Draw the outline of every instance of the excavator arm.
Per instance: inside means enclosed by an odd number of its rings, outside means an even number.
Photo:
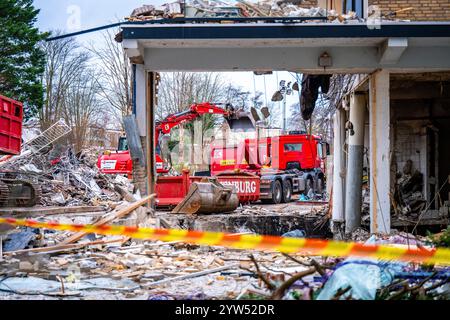
[[[231,117],[234,113],[234,111],[231,107],[222,108],[216,105],[207,102],[205,103],[197,104],[193,104],[188,110],[178,113],[170,115],[160,122],[157,122],[156,127],[156,132],[155,139],[157,144],[161,134],[169,134],[173,128],[183,123],[189,122],[193,121],[198,118],[205,114],[215,114],[222,115],[227,118]]]
[[[193,121],[205,114],[214,114],[224,116],[231,128],[237,127],[242,128],[242,125],[234,125],[244,120],[248,123],[248,113],[246,113],[241,110],[236,110],[228,104],[223,108],[215,104],[204,102],[206,103],[193,104],[185,111],[169,115],[163,120],[156,123],[155,132],[155,145],[159,146],[159,139],[162,134],[169,134],[172,129],[180,125],[180,124]],[[127,154],[126,138],[122,137],[119,145],[124,147],[119,148],[120,154],[110,152],[99,157],[98,166],[101,170],[105,170],[103,163],[111,162],[115,166],[114,171],[109,170],[109,173],[125,173],[118,169],[118,165],[119,157],[129,159],[129,153]],[[157,173],[163,174],[168,172],[167,168],[164,167],[163,160],[158,152],[156,156]],[[132,171],[131,166],[126,165],[127,167],[127,174]]]

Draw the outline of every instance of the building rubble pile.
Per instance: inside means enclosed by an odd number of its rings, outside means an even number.
[[[394,209],[396,213],[408,216],[416,217],[425,209],[426,201],[422,192],[424,185],[423,174],[413,168],[413,162],[408,159],[401,173],[397,173],[397,179],[395,187],[395,196],[396,204]]]
[[[270,251],[249,251],[190,245],[179,242],[168,243],[131,241],[124,238],[114,243],[106,243],[50,253],[32,254],[11,254],[7,252],[0,264],[0,299],[146,299],[150,300],[249,299],[269,299],[302,300],[339,298],[368,300],[378,298],[394,299],[399,296],[405,299],[446,299],[449,294],[448,278],[449,268],[435,267],[423,268],[419,265],[358,259],[343,259],[314,257],[314,261],[299,254],[285,255]],[[396,235],[387,237],[372,236],[367,242],[418,245],[425,245],[424,241],[415,239],[412,235]],[[287,280],[299,273],[307,274],[285,290],[279,290]],[[418,292],[404,292],[405,285],[412,288],[426,279]],[[349,286],[353,287],[345,295],[341,292]],[[267,288],[266,281],[272,284],[272,288]],[[256,270],[256,263],[260,270],[259,276]],[[400,286],[391,285],[402,281]]]
[[[222,17],[227,18],[266,17],[326,17],[331,21],[342,22],[359,20],[355,12],[351,12],[343,15],[336,13],[336,11],[318,7],[305,8],[301,1],[289,1],[269,0],[261,1],[256,3],[249,1],[240,0],[234,1],[223,1],[217,0],[213,1],[195,0],[188,0],[169,3],[159,6],[145,5],[134,10],[130,17],[124,18],[129,21],[144,21],[162,19],[185,18],[218,18]]]
[[[120,176],[116,177],[103,175],[98,170],[96,164],[96,151],[92,151],[86,150],[76,155],[72,151],[70,147],[57,145],[46,153],[41,153],[34,155],[15,157],[8,161],[0,164],[1,171],[5,174],[9,172],[16,174],[19,179],[32,180],[40,185],[42,189],[42,194],[41,205],[48,206],[76,206],[85,205],[98,206],[110,202],[117,202],[122,199],[121,195],[115,191],[115,186],[119,185],[133,194],[133,185],[125,178]]]
[[[235,212],[236,214],[249,215],[271,215],[275,214],[284,215],[291,215],[306,216],[323,217],[327,215],[328,211],[328,206],[315,206],[301,205],[294,203],[289,204],[279,205],[267,205],[263,206],[257,205],[250,205],[240,206]]]
[[[426,208],[427,202],[423,194],[424,183],[423,174],[413,167],[413,162],[409,159],[405,164],[402,171],[397,173],[394,188],[394,193],[392,199],[392,210],[393,218],[400,218],[417,219]],[[370,195],[370,189],[367,178],[363,183],[362,200],[362,221],[367,224],[370,219],[369,213]],[[448,216],[448,212],[442,214],[442,216]]]

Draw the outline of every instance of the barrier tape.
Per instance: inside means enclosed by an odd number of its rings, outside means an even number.
[[[366,245],[361,243],[332,241],[316,239],[290,238],[285,237],[254,235],[233,235],[224,233],[193,231],[173,229],[169,230],[111,225],[98,226],[90,225],[71,225],[52,222],[40,222],[32,220],[22,220],[10,218],[0,218],[0,224],[65,231],[93,233],[105,235],[120,235],[143,240],[158,240],[166,242],[181,241],[192,244],[254,250],[273,250],[285,253],[299,253],[307,255],[342,257],[361,257],[388,260],[433,264],[450,265],[450,249],[440,248],[427,249],[423,248],[407,248],[382,245]]]

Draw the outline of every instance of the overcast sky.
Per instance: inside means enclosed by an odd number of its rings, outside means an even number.
[[[144,3],[148,4],[159,5],[168,2],[163,0],[74,0],[34,0],[35,7],[41,9],[38,20],[38,26],[42,31],[57,30],[61,30],[64,32],[73,32],[117,22],[127,16],[136,8],[140,6]],[[263,100],[270,101],[273,94],[278,88],[278,84],[280,80],[293,81],[293,76],[286,72],[278,72],[271,75],[254,77],[252,72],[228,72],[223,75],[237,85],[242,86],[246,90],[251,92],[258,91],[267,93]],[[87,46],[91,43],[101,45],[100,36],[100,32],[77,36],[77,40],[83,45]],[[298,95],[294,95],[288,98],[288,106],[298,102]]]

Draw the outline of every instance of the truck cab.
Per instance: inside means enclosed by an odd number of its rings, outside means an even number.
[[[224,172],[236,171],[253,173],[259,175],[261,179],[260,189],[260,199],[266,202],[278,203],[283,202],[289,202],[293,194],[304,193],[323,193],[325,184],[325,160],[329,152],[329,145],[318,136],[294,132],[290,134],[256,139],[245,139],[241,144],[233,146],[216,145],[212,147],[211,162],[211,175],[217,175]]]

